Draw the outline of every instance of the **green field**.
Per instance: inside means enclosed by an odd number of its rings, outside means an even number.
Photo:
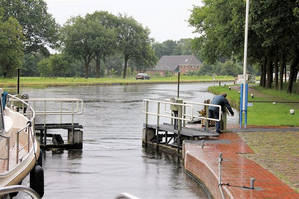
[[[266,89],[259,87],[251,87],[249,90],[249,95],[248,120],[248,125],[267,126],[299,126],[299,103],[282,103],[285,102],[299,102],[299,94],[288,94],[284,91],[280,91],[272,89]],[[213,93],[218,94],[226,92],[228,95],[228,99],[233,107],[239,110],[240,97],[239,90],[239,86],[232,86],[230,91],[228,86],[221,87],[210,87],[209,91]],[[295,109],[295,114],[293,115],[290,114],[290,109]],[[254,93],[254,99],[250,98],[250,93]],[[260,102],[264,100],[266,102]]]
[[[20,78],[20,87],[37,87],[60,86],[66,86],[89,85],[101,85],[124,84],[132,84],[163,83],[173,83],[177,82],[177,76],[172,76],[170,77],[153,77],[149,80],[137,80],[133,77],[128,78],[124,79],[119,77],[117,78],[87,78],[89,79],[81,78],[64,78],[60,77],[54,78],[30,77],[24,77]],[[216,81],[230,81],[234,80],[234,77],[228,76],[219,76],[214,79],[210,76],[181,76],[181,82],[193,82]],[[17,78],[0,78],[0,87],[4,88],[15,87],[17,83]]]

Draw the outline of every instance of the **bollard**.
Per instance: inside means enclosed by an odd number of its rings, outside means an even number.
[[[250,178],[250,189],[254,189],[254,184],[256,179],[254,178]]]

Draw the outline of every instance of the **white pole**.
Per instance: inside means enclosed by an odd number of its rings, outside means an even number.
[[[246,9],[245,26],[245,36],[244,51],[244,55],[243,72],[243,79],[244,77],[243,84],[243,110],[245,110],[245,103],[246,105],[245,98],[246,94],[245,90],[246,80],[246,74],[247,58],[247,53],[248,37],[248,23],[249,7],[249,0],[246,0]]]

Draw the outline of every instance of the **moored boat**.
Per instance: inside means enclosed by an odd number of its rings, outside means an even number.
[[[42,185],[42,190],[34,190],[43,195],[43,170],[36,169],[40,152],[40,148],[35,136],[33,123],[35,117],[35,113],[31,106],[23,100],[15,96],[3,93],[1,98],[0,117],[0,188],[21,184],[23,179],[31,172],[30,186],[34,189],[41,186],[35,186],[38,184]],[[42,176],[38,178],[35,176]],[[41,180],[42,182],[36,182]]]

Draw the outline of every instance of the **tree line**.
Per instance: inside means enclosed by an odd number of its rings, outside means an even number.
[[[161,43],[156,42],[149,36],[150,32],[149,29],[144,27],[133,18],[125,15],[121,15],[116,16],[105,11],[99,11],[83,16],[72,17],[62,26],[57,25],[51,14],[47,13],[47,4],[42,0],[0,0],[0,73],[5,77],[10,77],[14,76],[17,68],[21,68],[22,75],[27,76],[46,76],[53,77],[60,76],[71,77],[75,76],[94,77],[99,77],[105,75],[116,75],[125,78],[128,72],[137,71],[144,71],[149,68],[154,66],[159,58],[164,55],[172,55],[191,54],[191,39],[184,39],[177,41],[168,40]],[[49,51],[50,48],[55,50],[56,53],[51,55]]]
[[[59,26],[48,12],[46,3],[42,0],[0,0],[0,73],[5,77],[15,76],[16,68],[21,68],[23,76],[47,76],[54,77],[58,76],[71,77],[98,77],[106,75],[127,77],[127,73],[132,74],[137,71],[144,71],[153,66],[162,55],[186,55],[195,53],[205,63],[198,74],[202,75],[209,74],[223,75],[228,74],[234,75],[240,73],[243,56],[244,34],[245,1],[237,0],[226,1],[222,0],[204,0],[204,5],[193,7],[189,22],[201,36],[194,39],[182,39],[178,41],[168,40],[160,43],[149,37],[150,31],[131,17],[124,15],[115,16],[105,11],[98,11],[87,15],[70,18],[63,26]],[[278,89],[283,89],[283,81],[289,73],[288,92],[291,92],[298,73],[298,36],[299,0],[266,0],[264,1],[250,1],[249,40],[248,53],[249,71],[261,75],[260,85],[269,88],[274,87]],[[56,54],[50,54],[49,48],[56,49]]]
[[[283,89],[283,82],[284,76],[287,72],[286,68],[289,67],[289,78],[287,88],[288,93],[292,93],[293,89],[293,84],[296,80],[299,66],[299,33],[299,0],[265,0],[263,1],[250,1],[249,21],[248,56],[248,61],[250,65],[258,64],[261,75],[260,85],[267,88]],[[204,5],[200,7],[198,6],[193,7],[189,22],[201,36],[193,40],[193,47],[203,60],[209,63],[214,63],[220,59],[233,59],[241,61],[243,59],[245,11],[246,1],[238,0],[203,0]]]
[[[14,52],[9,52],[5,53],[15,57],[8,59],[4,58],[10,57],[1,52],[1,69],[4,76],[11,73],[15,67],[20,67],[24,54],[25,56],[25,61],[34,61],[32,55],[42,58],[36,65],[38,70],[41,74],[58,75],[62,73],[68,75],[74,75],[74,70],[69,68],[76,62],[84,65],[84,74],[85,78],[89,77],[91,62],[95,63],[94,69],[97,77],[100,77],[101,63],[109,57],[119,55],[123,58],[123,77],[125,78],[129,61],[137,67],[141,66],[145,68],[153,66],[156,60],[152,46],[152,41],[149,37],[149,30],[145,28],[134,19],[124,15],[115,16],[105,11],[97,12],[82,17],[80,16],[69,19],[67,23],[61,27],[58,26],[53,18],[47,11],[46,3],[42,0],[0,0],[1,12],[1,26],[7,26],[8,22],[10,26],[6,28],[6,32],[2,31],[3,38],[12,42],[10,33],[13,26],[20,31],[13,32],[20,35],[13,36],[19,40],[12,45],[8,44]],[[46,47],[51,47],[61,52],[51,57]],[[28,72],[33,71],[27,68]],[[83,71],[77,67],[78,71]],[[14,63],[17,59],[18,63]],[[23,65],[28,67],[28,64]]]

